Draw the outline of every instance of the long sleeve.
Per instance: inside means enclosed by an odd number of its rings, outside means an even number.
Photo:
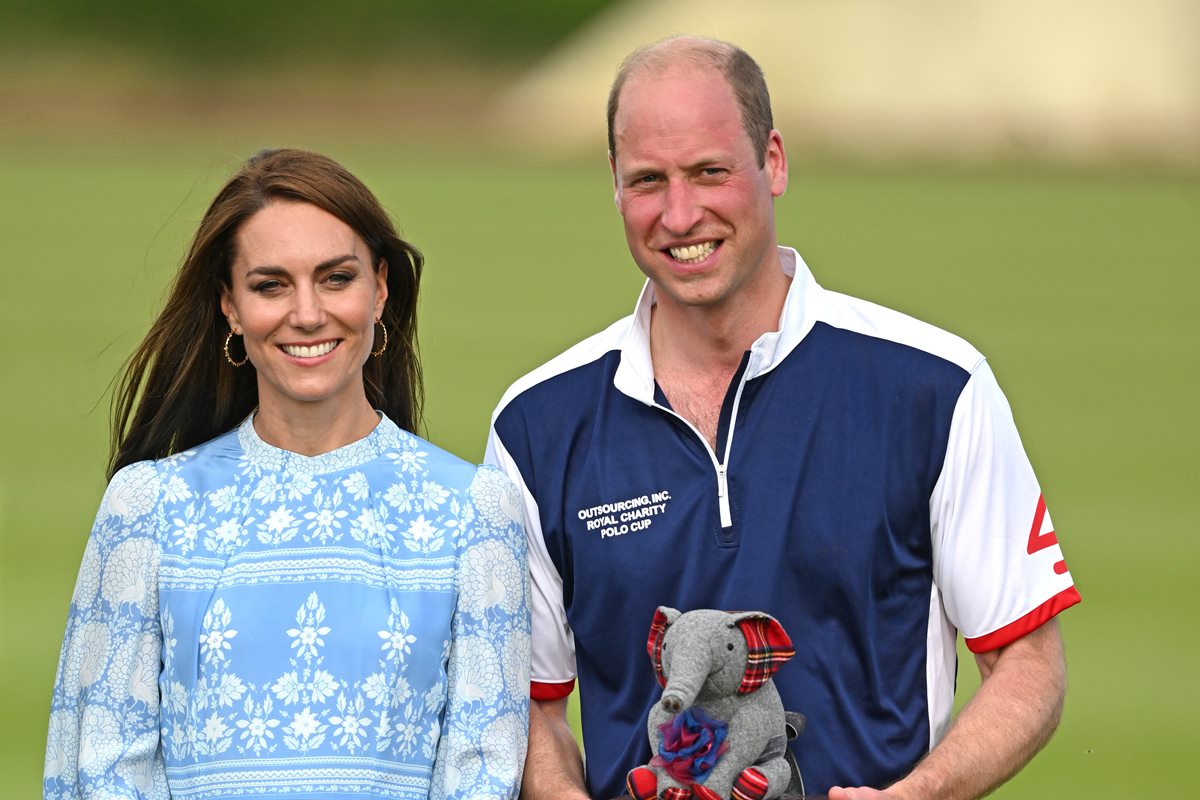
[[[568,621],[564,604],[562,578],[547,549],[537,502],[515,459],[493,424],[489,436],[485,453],[485,463],[497,467],[516,485],[523,507],[530,577],[530,598],[533,642],[537,644],[531,653],[531,698],[538,701],[559,700],[570,694],[575,684],[576,664],[573,632]]]
[[[435,764],[431,800],[447,798],[517,798],[527,741],[530,643],[526,553],[520,497],[510,481],[492,467],[479,468],[468,492],[472,510],[465,510],[460,534],[456,605],[449,644],[447,700]]]
[[[64,798],[169,798],[159,737],[159,679],[162,632],[159,625],[157,576],[160,554],[157,533],[159,478],[155,465],[144,461],[121,470],[108,486],[87,545],[71,603],[52,699],[43,788],[45,800]]]

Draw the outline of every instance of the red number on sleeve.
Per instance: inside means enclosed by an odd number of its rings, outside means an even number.
[[[1028,541],[1027,552],[1031,555],[1041,550],[1059,544],[1054,531],[1050,530],[1044,533],[1041,531],[1046,513],[1046,506],[1043,495],[1039,495],[1036,511]],[[1067,570],[1065,561],[1061,560],[1054,564],[1055,574],[1064,574]]]

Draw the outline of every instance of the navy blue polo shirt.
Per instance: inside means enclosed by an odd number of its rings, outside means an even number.
[[[983,650],[1017,639],[1078,599],[1055,538],[1005,400],[982,356],[961,339],[891,310],[821,289],[794,250],[780,248],[782,265],[793,280],[777,330],[766,334],[746,353],[723,404],[715,450],[669,404],[654,382],[647,337],[654,288],[647,283],[636,312],[514,383],[495,412],[487,454],[525,493],[534,603],[533,698],[562,698],[578,678],[588,787],[594,798],[621,794],[626,772],[651,758],[645,718],[660,692],[644,647],[656,607],[763,610],[780,621],[798,651],[773,677],[787,708],[807,715],[808,728],[792,746],[811,794],[836,784],[885,786],[904,775],[945,734],[953,701],[956,631]]]

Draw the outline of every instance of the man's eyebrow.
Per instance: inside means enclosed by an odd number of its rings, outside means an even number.
[[[701,158],[684,166],[682,170],[686,173],[691,173],[714,166],[725,166],[729,163],[729,159],[713,155]],[[635,181],[643,177],[662,174],[662,170],[654,167],[646,166],[642,167],[634,167],[622,173],[622,179],[626,181]]]
[[[651,167],[639,167],[632,168],[622,173],[622,179],[626,181],[635,181],[643,177],[660,174],[661,170]]]

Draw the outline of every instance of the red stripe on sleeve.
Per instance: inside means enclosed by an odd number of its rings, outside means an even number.
[[[965,642],[969,650],[974,653],[989,652],[1011,643],[1033,631],[1064,610],[1080,602],[1081,598],[1076,588],[1072,586],[1059,593],[1017,620],[993,632],[977,638],[966,638]]]
[[[543,683],[532,681],[530,687],[530,698],[535,701],[553,701],[566,698],[573,690],[576,681],[572,680],[561,683]]]

